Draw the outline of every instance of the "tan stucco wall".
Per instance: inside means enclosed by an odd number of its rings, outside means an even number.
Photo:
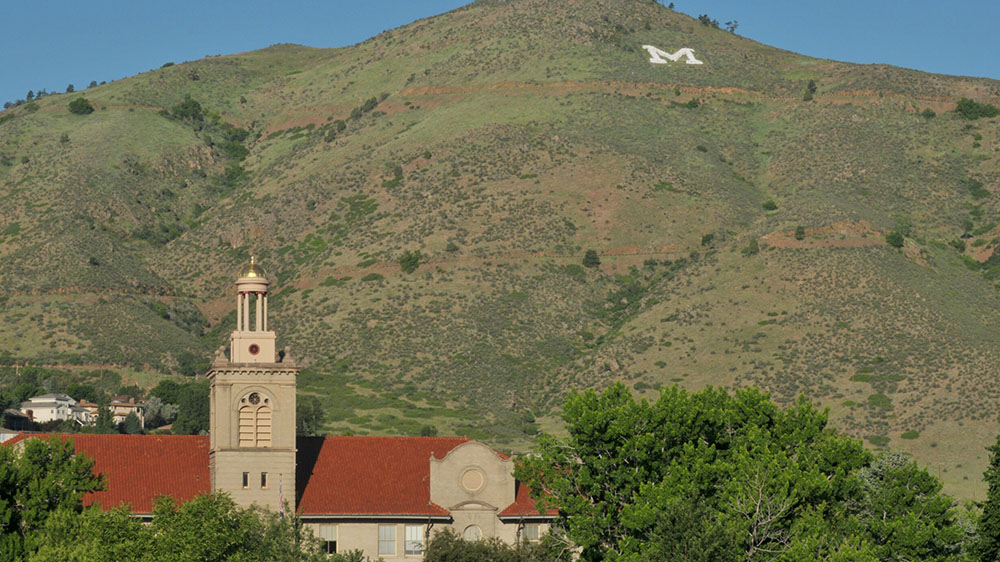
[[[294,511],[295,492],[296,430],[295,418],[297,370],[280,364],[260,365],[229,364],[224,367],[218,365],[208,372],[211,382],[210,413],[210,470],[213,490],[228,491],[238,505],[248,506],[256,504],[278,512],[285,502]],[[239,400],[252,392],[256,392],[268,399],[271,410],[271,447],[262,448],[239,447]],[[268,486],[263,490],[260,485],[261,472],[268,472]],[[242,487],[243,472],[248,472],[249,484],[247,488]]]
[[[295,450],[269,450],[265,449],[251,450],[246,449],[214,451],[210,453],[210,466],[214,467],[213,476],[213,489],[227,491],[238,505],[247,506],[256,504],[276,512],[280,510],[282,502],[280,498],[287,502],[290,510],[294,509],[295,491]],[[268,472],[268,489],[260,489],[260,476],[262,472]],[[248,472],[249,485],[245,490],[242,486],[242,472]]]
[[[420,524],[425,537],[428,528],[426,523],[389,521],[353,522],[337,522],[332,520],[328,522],[308,522],[304,525],[317,536],[321,535],[319,531],[321,525],[333,525],[337,527],[338,543],[338,552],[343,553],[353,550],[362,550],[371,560],[376,560],[380,557],[386,562],[414,560],[421,560],[424,556],[404,555],[405,525]],[[393,524],[396,528],[396,555],[378,555],[378,536],[380,524]],[[495,529],[496,535],[506,542],[513,544],[516,540],[518,523],[504,523],[494,518],[494,525],[489,527]],[[430,525],[430,536],[446,528],[453,529],[460,537],[464,529],[457,521],[453,524],[435,522]],[[548,532],[549,524],[540,524],[540,536]],[[484,538],[491,536],[484,533]]]
[[[515,501],[515,481],[512,474],[514,468],[512,460],[502,458],[493,450],[479,442],[469,441],[452,449],[444,459],[430,458],[430,497],[431,501],[453,512],[457,509],[468,510],[501,510]],[[477,490],[470,490],[463,486],[463,475],[470,471],[475,471],[482,475],[484,481],[482,487]]]

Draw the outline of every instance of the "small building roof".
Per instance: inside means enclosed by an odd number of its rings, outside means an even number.
[[[498,517],[504,520],[510,518],[510,519],[529,518],[529,517],[550,519],[558,514],[557,510],[551,509],[544,513],[540,512],[535,501],[530,495],[530,489],[519,481],[515,481],[515,502],[498,513]]]
[[[41,395],[28,398],[29,402],[41,401],[39,402],[66,401],[70,401],[76,403],[74,399],[68,395],[63,393],[50,393]]]

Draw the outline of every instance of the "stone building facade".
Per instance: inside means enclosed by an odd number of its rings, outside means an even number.
[[[212,490],[228,492],[239,505],[256,505],[276,511],[293,510],[322,540],[329,553],[361,549],[371,558],[389,561],[420,560],[432,534],[447,527],[471,541],[496,537],[508,542],[533,541],[548,531],[555,513],[539,513],[525,486],[513,478],[513,459],[480,443],[463,437],[296,436],[296,383],[299,370],[288,351],[277,352],[275,332],[268,329],[267,302],[270,283],[260,265],[251,260],[236,279],[237,324],[231,335],[228,355],[220,348],[207,374],[210,384],[210,432],[209,436],[73,435],[76,450],[95,458],[95,471],[107,474],[107,489],[85,495],[85,502],[109,509],[127,503],[137,516],[149,517],[155,496],[169,495],[181,502]],[[23,433],[8,443],[32,437]]]

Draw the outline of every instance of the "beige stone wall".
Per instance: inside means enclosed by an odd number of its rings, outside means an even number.
[[[332,520],[328,522],[309,522],[305,524],[318,538],[323,532],[322,527],[334,527],[337,536],[338,552],[342,553],[358,549],[364,551],[365,555],[376,561],[380,556],[385,562],[421,560],[423,555],[405,555],[405,530],[407,525],[420,525],[422,536],[427,537],[428,524],[419,522],[379,521],[361,521],[339,522]],[[395,546],[395,555],[378,554],[379,524],[394,526],[396,535]],[[518,523],[503,523],[494,517],[492,525],[487,525],[484,520],[475,519],[479,524],[488,526],[504,541],[513,544],[517,539]],[[449,527],[461,536],[465,527],[458,523],[452,524],[436,522],[429,524],[430,535]],[[540,536],[548,532],[549,524],[540,524]]]
[[[295,491],[296,436],[295,417],[297,371],[278,364],[253,366],[230,364],[224,367],[217,366],[209,372],[211,383],[210,410],[210,469],[212,489],[229,492],[237,504],[245,506],[256,504],[278,512],[283,500],[294,510]],[[266,399],[271,410],[271,447],[241,447],[239,440],[239,410],[240,400],[254,391]],[[261,489],[261,473],[267,473],[267,489]],[[242,487],[243,472],[248,472],[248,487]]]
[[[227,491],[238,505],[247,506],[256,504],[276,512],[280,510],[282,497],[289,505],[289,509],[294,509],[295,491],[295,450],[268,450],[264,449],[252,450],[223,450],[210,453],[210,466],[214,467],[213,478],[213,489]],[[261,472],[267,472],[267,488],[261,488]],[[243,489],[242,482],[244,472],[248,472],[248,486]]]
[[[511,459],[503,459],[493,450],[479,442],[470,441],[452,449],[444,459],[430,458],[430,500],[454,513],[457,510],[498,512],[515,501],[515,481],[512,474],[514,466]]]

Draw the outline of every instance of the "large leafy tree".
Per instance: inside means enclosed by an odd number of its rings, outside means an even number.
[[[97,508],[87,510],[80,514],[62,514],[52,518],[39,534],[39,547],[30,562],[96,561],[119,562],[135,561],[154,562],[252,561],[261,560],[283,562],[316,562],[329,560],[319,547],[319,542],[304,530],[297,519],[251,508],[239,508],[226,494],[214,493],[200,496],[180,506],[167,497],[158,499],[154,507],[152,524],[146,525],[129,516],[126,508],[105,512]]]
[[[85,456],[75,454],[73,441],[53,437],[49,439],[29,439],[16,446],[0,446],[0,553],[4,560],[18,560],[33,548],[34,533],[43,526],[54,512],[78,513],[82,511],[82,497],[87,492],[101,489],[104,481],[92,472],[93,460]]]
[[[963,535],[952,522],[951,500],[939,494],[941,484],[912,463],[896,457],[874,460],[861,443],[827,428],[827,415],[803,399],[783,410],[757,390],[741,390],[734,395],[712,388],[693,394],[676,388],[664,389],[656,402],[636,401],[620,383],[600,393],[589,391],[571,396],[564,406],[568,438],[542,437],[537,454],[520,461],[515,474],[535,491],[542,507],[557,507],[566,535],[580,547],[582,560],[944,560],[961,552]]]

